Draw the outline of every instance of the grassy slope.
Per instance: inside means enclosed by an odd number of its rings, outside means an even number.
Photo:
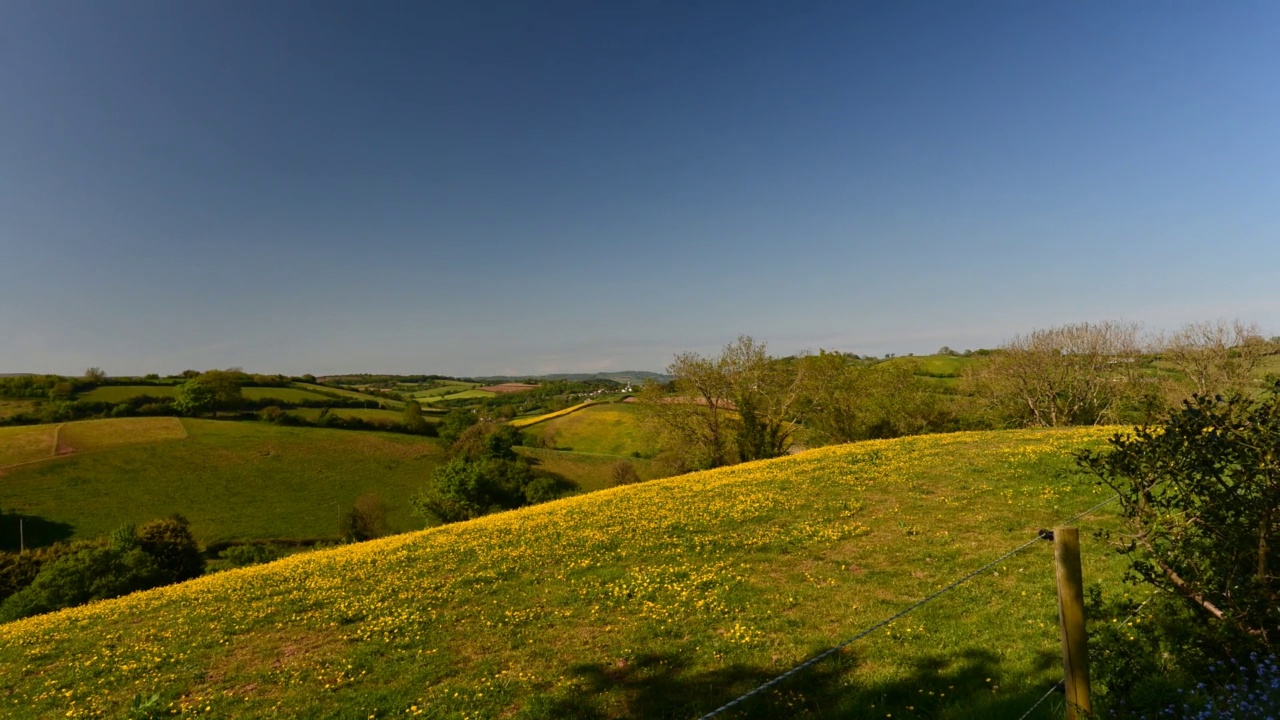
[[[659,476],[659,470],[651,461],[631,458],[622,458],[612,455],[604,455],[520,447],[517,452],[536,461],[536,468],[559,476],[576,484],[580,492],[588,492],[612,487],[612,470],[615,463],[624,459],[632,464],[641,480],[650,480]]]
[[[422,527],[422,521],[412,517],[406,499],[424,483],[443,456],[442,446],[435,440],[405,435],[272,426],[268,424],[181,420],[190,437],[64,457],[11,469],[0,475],[0,493],[6,509],[73,526],[75,537],[97,537],[126,522],[137,522],[178,512],[190,518],[195,534],[205,542],[236,538],[317,537],[336,535],[337,513],[364,493],[376,493],[388,503],[390,526],[400,531]],[[133,419],[84,422],[117,425]],[[168,417],[143,419],[176,422]]]
[[[0,428],[0,468],[7,466],[53,456],[56,448],[57,425],[37,425]]]
[[[528,430],[554,442],[555,447],[578,452],[623,456],[636,452],[651,454],[653,449],[641,431],[638,406],[634,404],[613,403],[587,407],[575,412],[543,422]]]
[[[917,599],[1105,496],[1094,486],[1063,474],[1071,449],[1103,437],[1105,429],[955,434],[870,442],[587,495],[443,528],[294,558],[0,627],[0,710],[12,717],[117,717],[134,697],[156,695],[179,716],[351,718],[382,717],[694,717]],[[781,687],[746,709],[754,716],[1017,718],[1059,675],[1051,547],[1038,545]],[[1119,560],[1096,542],[1085,540],[1085,577],[1116,583]],[[1078,523],[1086,529],[1110,522],[1106,509]],[[1061,717],[1056,697],[1035,718]]]
[[[295,387],[305,390],[316,390],[317,394],[330,393],[357,400],[374,400],[389,408],[403,408],[403,402],[373,394],[354,391],[349,389],[303,383],[294,383]]]
[[[8,399],[0,398],[0,419],[7,418],[19,414],[33,412],[38,409],[39,405],[38,401],[23,399]]]
[[[370,421],[391,424],[399,424],[403,417],[403,411],[387,409],[338,408],[330,409],[330,414],[346,418],[354,417]],[[313,421],[319,418],[322,408],[299,408],[286,411],[292,414]],[[439,417],[423,416],[427,422],[439,422]]]

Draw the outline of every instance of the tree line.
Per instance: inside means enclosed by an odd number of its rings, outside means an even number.
[[[769,355],[765,344],[744,335],[724,347],[719,355],[679,354],[667,369],[671,383],[648,383],[639,394],[646,428],[666,451],[664,459],[680,472],[780,456],[796,448],[933,432],[1149,421],[1195,394],[1257,391],[1262,385],[1261,371],[1268,356],[1280,353],[1280,341],[1263,339],[1256,326],[1236,321],[1191,322],[1176,332],[1146,337],[1134,323],[1110,322],[1063,325],[1019,335],[993,351],[972,354],[954,388],[945,388],[922,371],[918,360],[908,357],[879,360],[828,350],[781,358]]]

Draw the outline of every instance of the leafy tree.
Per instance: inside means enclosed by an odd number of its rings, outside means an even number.
[[[423,417],[422,410],[420,403],[414,400],[407,400],[404,407],[401,422],[410,432],[419,433],[426,433],[428,424]]]
[[[350,509],[342,513],[339,520],[339,534],[345,542],[360,542],[380,537],[387,532],[386,505],[377,495],[367,494],[358,498]]]
[[[1278,384],[1259,400],[1238,393],[1225,398],[1196,395],[1160,427],[1142,427],[1112,438],[1109,452],[1083,452],[1080,465],[1118,493],[1126,529],[1117,536],[1120,550],[1130,558],[1132,572],[1142,581],[1178,597],[1201,612],[1201,617],[1216,621],[1245,637],[1270,645],[1280,639],[1280,564],[1276,557],[1276,534],[1280,527],[1280,388]]]
[[[137,533],[139,547],[155,559],[158,567],[171,582],[180,582],[200,576],[205,571],[205,559],[190,529],[189,522],[179,514],[169,518],[150,521],[139,527]]]
[[[106,372],[97,367],[89,367],[84,373],[84,380],[91,385],[98,385],[104,382],[107,378]]]
[[[915,371],[918,361],[905,359],[869,364],[836,352],[821,351],[798,361],[804,366],[804,388],[801,414],[805,421],[806,441],[813,444],[839,443],[900,436],[944,429],[950,419],[939,397]]]
[[[201,374],[197,379],[209,389],[211,398],[211,408],[216,419],[218,410],[233,410],[239,407],[243,400],[242,384],[247,380],[247,375],[235,368],[228,370],[211,370]]]
[[[466,430],[480,421],[475,413],[464,409],[453,409],[442,420],[438,428],[439,436],[449,444],[455,443]]]
[[[110,546],[86,549],[57,559],[44,565],[32,583],[0,604],[0,620],[11,620],[82,604],[94,600],[116,597],[132,592],[165,584],[168,580],[154,558],[140,548],[125,549]]]
[[[173,405],[178,412],[185,415],[195,416],[207,411],[213,407],[214,403],[213,389],[197,378],[192,378],[179,385]]]

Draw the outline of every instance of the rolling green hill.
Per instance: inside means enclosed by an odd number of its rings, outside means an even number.
[[[411,517],[407,499],[423,485],[445,453],[439,440],[397,434],[283,427],[267,424],[167,418],[140,418],[65,423],[59,432],[75,443],[77,453],[0,471],[0,496],[5,510],[69,526],[72,537],[97,537],[123,524],[180,513],[190,518],[194,534],[204,542],[249,538],[328,537],[336,535],[338,513],[362,494],[375,493],[387,503],[392,530],[401,531],[423,527],[421,519]],[[0,464],[49,457],[48,444],[59,425],[0,428],[5,435],[25,433],[32,439],[22,442],[0,442],[0,446],[31,448],[21,457],[0,455]],[[140,428],[163,423],[170,429],[149,429],[150,435],[140,435]],[[142,444],[113,447],[109,437]]]
[[[1101,441],[1107,428],[1062,431],[1016,431],[924,436],[819,449],[793,456],[590,494],[403,536],[305,555],[0,626],[0,714],[15,718],[115,718],[150,698],[166,717],[448,718],[694,718],[1034,537],[1034,532],[1106,499],[1095,485],[1065,474],[1072,449]],[[1018,718],[1060,673],[1050,545],[1040,543],[767,694],[728,717]],[[1090,540],[1083,547],[1086,579],[1116,585],[1122,559]],[[218,442],[222,467],[261,463]],[[1078,521],[1086,530],[1113,522],[1105,509]],[[1056,697],[1035,718],[1061,716]],[[286,454],[294,447],[280,436],[269,442]],[[202,426],[195,424],[184,444],[200,442]]]
[[[624,456],[630,456],[632,452],[651,457],[657,451],[642,433],[638,414],[640,408],[635,404],[609,403],[583,407],[573,412],[529,426],[525,432],[536,434],[552,447],[584,453]]]

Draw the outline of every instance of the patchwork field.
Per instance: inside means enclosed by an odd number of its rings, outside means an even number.
[[[459,400],[468,399],[491,398],[498,394],[493,392],[479,389],[470,389],[452,393],[427,396],[414,396],[422,403],[430,403],[445,400]]]
[[[347,408],[334,408],[329,410],[329,414],[344,418],[359,418],[367,421],[389,425],[396,425],[402,420],[403,412],[399,410],[381,409]],[[299,408],[287,411],[291,414],[312,421],[317,420],[322,412],[322,408]],[[423,415],[426,422],[439,422],[440,418],[427,415]]]
[[[250,538],[335,537],[338,513],[362,494],[376,493],[387,503],[391,528],[397,532],[423,527],[423,521],[411,516],[408,498],[424,483],[445,454],[439,441],[399,434],[282,427],[266,424],[163,418],[142,418],[69,423],[63,426],[64,442],[99,451],[88,454],[75,454],[0,472],[0,493],[5,509],[66,528],[65,536],[90,538],[107,534],[120,525],[180,513],[190,518],[194,533],[204,542]],[[30,454],[44,452],[53,426],[0,429],[8,440],[15,431],[47,433],[26,443]],[[146,440],[140,423],[168,422],[169,426],[152,425]],[[104,450],[110,442],[142,443]],[[0,542],[7,544],[13,528],[5,527]],[[7,450],[17,443],[0,443],[8,457],[19,457]]]
[[[70,422],[61,425],[58,432],[58,455],[108,450],[121,446],[183,439],[188,436],[182,421],[172,417],[144,417]]]
[[[117,403],[141,396],[164,397],[173,397],[177,395],[178,386],[172,385],[163,386],[104,386],[95,388],[80,397],[88,401]],[[274,399],[286,402],[313,401],[323,401],[329,399],[318,393],[292,387],[279,388],[271,387],[246,387],[241,390],[244,397],[251,400]],[[374,398],[356,393],[351,393],[360,399],[367,400]]]
[[[0,469],[15,464],[53,457],[56,451],[58,425],[35,425],[35,426],[0,427]]]
[[[412,396],[420,401],[431,398],[459,393],[477,388],[480,384],[458,381],[438,381],[442,383],[440,386],[414,392]]]
[[[592,402],[585,402],[561,410],[534,416],[516,418],[508,423],[514,427],[523,428],[538,424],[549,420],[576,412],[592,405]]]
[[[636,404],[613,403],[593,405],[528,427],[528,432],[535,432],[546,442],[555,448],[577,452],[621,456],[629,456],[635,452],[647,457],[656,454],[656,449],[642,432],[639,414],[641,410]]]
[[[0,420],[24,413],[29,413],[35,411],[38,407],[38,403],[32,400],[18,399],[0,399]]]
[[[1070,474],[1072,450],[1101,441],[1107,428],[1065,431],[1021,431],[924,436],[820,449],[785,458],[610,490],[398,537],[311,554],[0,626],[0,713],[15,718],[115,718],[146,699],[174,717],[441,718],[694,718],[896,611],[1107,497],[1096,486]],[[731,713],[727,717],[1018,719],[1060,674],[1051,546],[1040,543]],[[1086,580],[1117,589],[1122,561],[1088,532],[1112,523],[1109,507],[1080,519]],[[1031,718],[1061,717],[1061,699],[1054,697]],[[203,435],[194,427],[192,439],[170,447],[193,447]]]
[[[346,389],[298,382],[293,384],[300,389],[314,391],[319,394],[329,393],[356,400],[374,400],[382,403],[384,407],[393,408],[403,408],[403,402],[372,393],[363,393]]]
[[[548,449],[519,447],[517,452],[536,461],[536,468],[542,471],[552,473],[577,485],[580,492],[588,492],[612,487],[612,469],[618,461],[625,460],[631,463],[642,480],[650,480],[661,476],[660,470],[649,460],[630,458],[622,458],[610,455],[596,455],[578,452],[570,452]]]

